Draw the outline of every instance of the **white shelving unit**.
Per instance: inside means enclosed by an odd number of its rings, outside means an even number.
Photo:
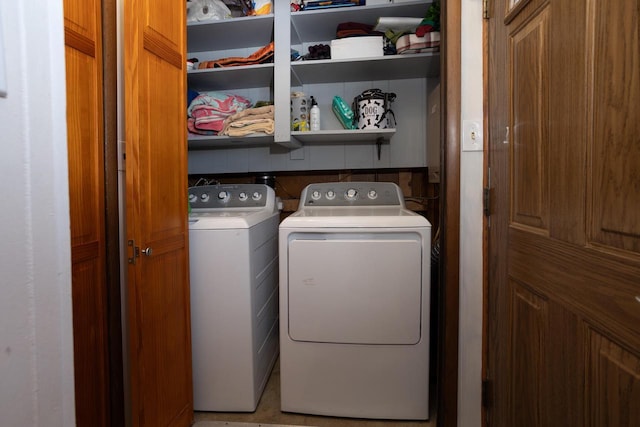
[[[225,20],[188,23],[187,30],[188,58],[196,57],[203,61],[232,56],[245,56],[273,41],[274,23],[274,14],[254,17],[242,17]],[[251,90],[255,93],[268,94],[272,100],[274,90],[274,63],[218,68],[190,70],[187,74],[188,87],[201,92],[219,91],[236,93]],[[189,136],[188,143],[189,149],[197,150],[260,146],[272,144],[276,141],[273,135],[252,134],[245,137],[211,136]],[[292,148],[298,145],[282,140],[281,145]]]
[[[368,58],[295,61],[291,62],[291,86],[301,88],[303,92],[311,94],[323,91],[330,84],[334,84],[334,91],[339,92],[343,82],[375,82],[438,77],[439,73],[439,53],[424,53],[426,54],[390,55]],[[330,44],[331,40],[336,38],[336,29],[340,23],[353,22],[375,25],[380,17],[419,17],[425,15],[431,2],[418,1],[405,3],[311,10],[290,13],[290,44],[303,55],[311,45],[322,44]],[[386,132],[352,131],[345,131],[341,129],[325,130],[320,132],[302,133],[292,133],[292,138],[304,143],[320,144],[324,141],[330,143],[335,141],[350,142],[389,143],[396,130],[382,130]],[[342,88],[341,96],[348,102],[357,94]],[[322,114],[334,114],[326,104]]]
[[[439,73],[439,53],[422,53],[418,54],[399,55],[365,58],[354,60],[337,59],[291,62],[292,78],[292,85],[313,84],[318,83],[363,81],[408,79],[426,77],[437,77]]]
[[[356,22],[375,25],[379,17],[423,17],[430,6],[431,1],[418,1],[291,12],[288,2],[273,0],[274,13],[266,16],[236,18],[228,20],[189,24],[187,28],[188,40],[188,57],[197,57],[208,60],[229,56],[245,56],[274,40],[274,63],[190,71],[187,76],[189,87],[201,91],[236,91],[271,96],[275,107],[275,132],[274,136],[256,135],[241,138],[194,136],[189,137],[189,148],[196,151],[246,149],[228,157],[248,156],[248,161],[238,163],[255,165],[258,161],[253,158],[268,159],[270,155],[278,158],[266,162],[284,169],[297,167],[288,164],[310,155],[328,160],[319,167],[332,168],[328,159],[333,158],[338,146],[344,145],[345,166],[349,166],[349,159],[358,157],[364,151],[351,147],[371,145],[374,154],[372,168],[380,161],[381,145],[396,146],[382,151],[383,157],[378,167],[401,167],[426,165],[426,151],[427,91],[434,86],[431,82],[439,78],[440,62],[439,52],[375,57],[370,58],[291,61],[291,48],[305,54],[309,46],[316,44],[330,44],[330,40],[335,39],[337,25],[344,22]],[[344,130],[330,108],[332,96],[339,95],[348,103],[363,90],[377,87],[386,92],[399,93],[393,106],[399,129],[361,130]],[[303,91],[307,96],[314,95],[320,104],[322,130],[314,132],[299,132],[290,130],[290,95],[291,91]],[[290,149],[297,149],[290,159],[283,159],[281,149],[266,155],[263,149],[253,157],[251,150],[261,147],[270,147],[275,144]],[[315,167],[313,161],[306,161],[304,168]],[[190,156],[190,160],[197,162],[197,156]],[[424,161],[414,160],[421,156],[425,157]],[[270,169],[268,163],[263,169]]]
[[[187,27],[187,35],[188,51],[191,53],[195,52],[218,51],[265,45],[271,41],[274,28],[274,17],[271,13],[270,15],[252,16],[216,21],[209,21],[189,23]]]
[[[421,17],[425,15],[432,1],[414,1],[405,3],[347,7],[309,10],[310,11],[291,12],[291,44],[294,45],[306,42],[322,40],[330,40],[335,38],[336,27],[341,23],[348,22],[356,22],[374,25],[380,17]]]

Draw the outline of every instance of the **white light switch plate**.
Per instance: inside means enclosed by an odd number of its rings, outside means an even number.
[[[483,137],[482,120],[463,120],[463,130],[462,151],[483,151]]]
[[[7,82],[6,78],[5,57],[5,53],[3,39],[2,13],[2,12],[0,9],[0,97],[7,97]]]

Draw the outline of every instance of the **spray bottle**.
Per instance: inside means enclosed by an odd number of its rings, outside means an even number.
[[[316,101],[312,95],[311,98],[310,121],[310,130],[313,131],[319,131],[320,129],[320,110]]]

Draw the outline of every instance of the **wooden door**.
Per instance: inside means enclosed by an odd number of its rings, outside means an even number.
[[[64,7],[68,150],[71,240],[72,250],[72,294],[74,341],[75,406],[77,426],[108,426],[110,422],[109,415],[109,385],[106,270],[105,265],[105,228],[103,130],[101,3],[96,0],[65,0]]]
[[[489,235],[488,328],[486,371],[493,393],[487,413],[490,426],[640,426],[640,235],[640,2],[636,0],[601,2],[594,0],[494,0],[489,25],[488,114],[490,183],[492,200]]]
[[[186,28],[185,3],[172,0],[133,0],[125,3],[124,49],[126,162],[126,234],[129,242],[128,289],[129,335],[133,425],[154,427],[173,426],[188,426],[193,418],[192,399],[188,253],[186,111]]]

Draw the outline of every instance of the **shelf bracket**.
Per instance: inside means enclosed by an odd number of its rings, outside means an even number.
[[[384,138],[382,137],[378,137],[376,141],[377,149],[377,155],[379,161],[381,158],[381,149]]]

